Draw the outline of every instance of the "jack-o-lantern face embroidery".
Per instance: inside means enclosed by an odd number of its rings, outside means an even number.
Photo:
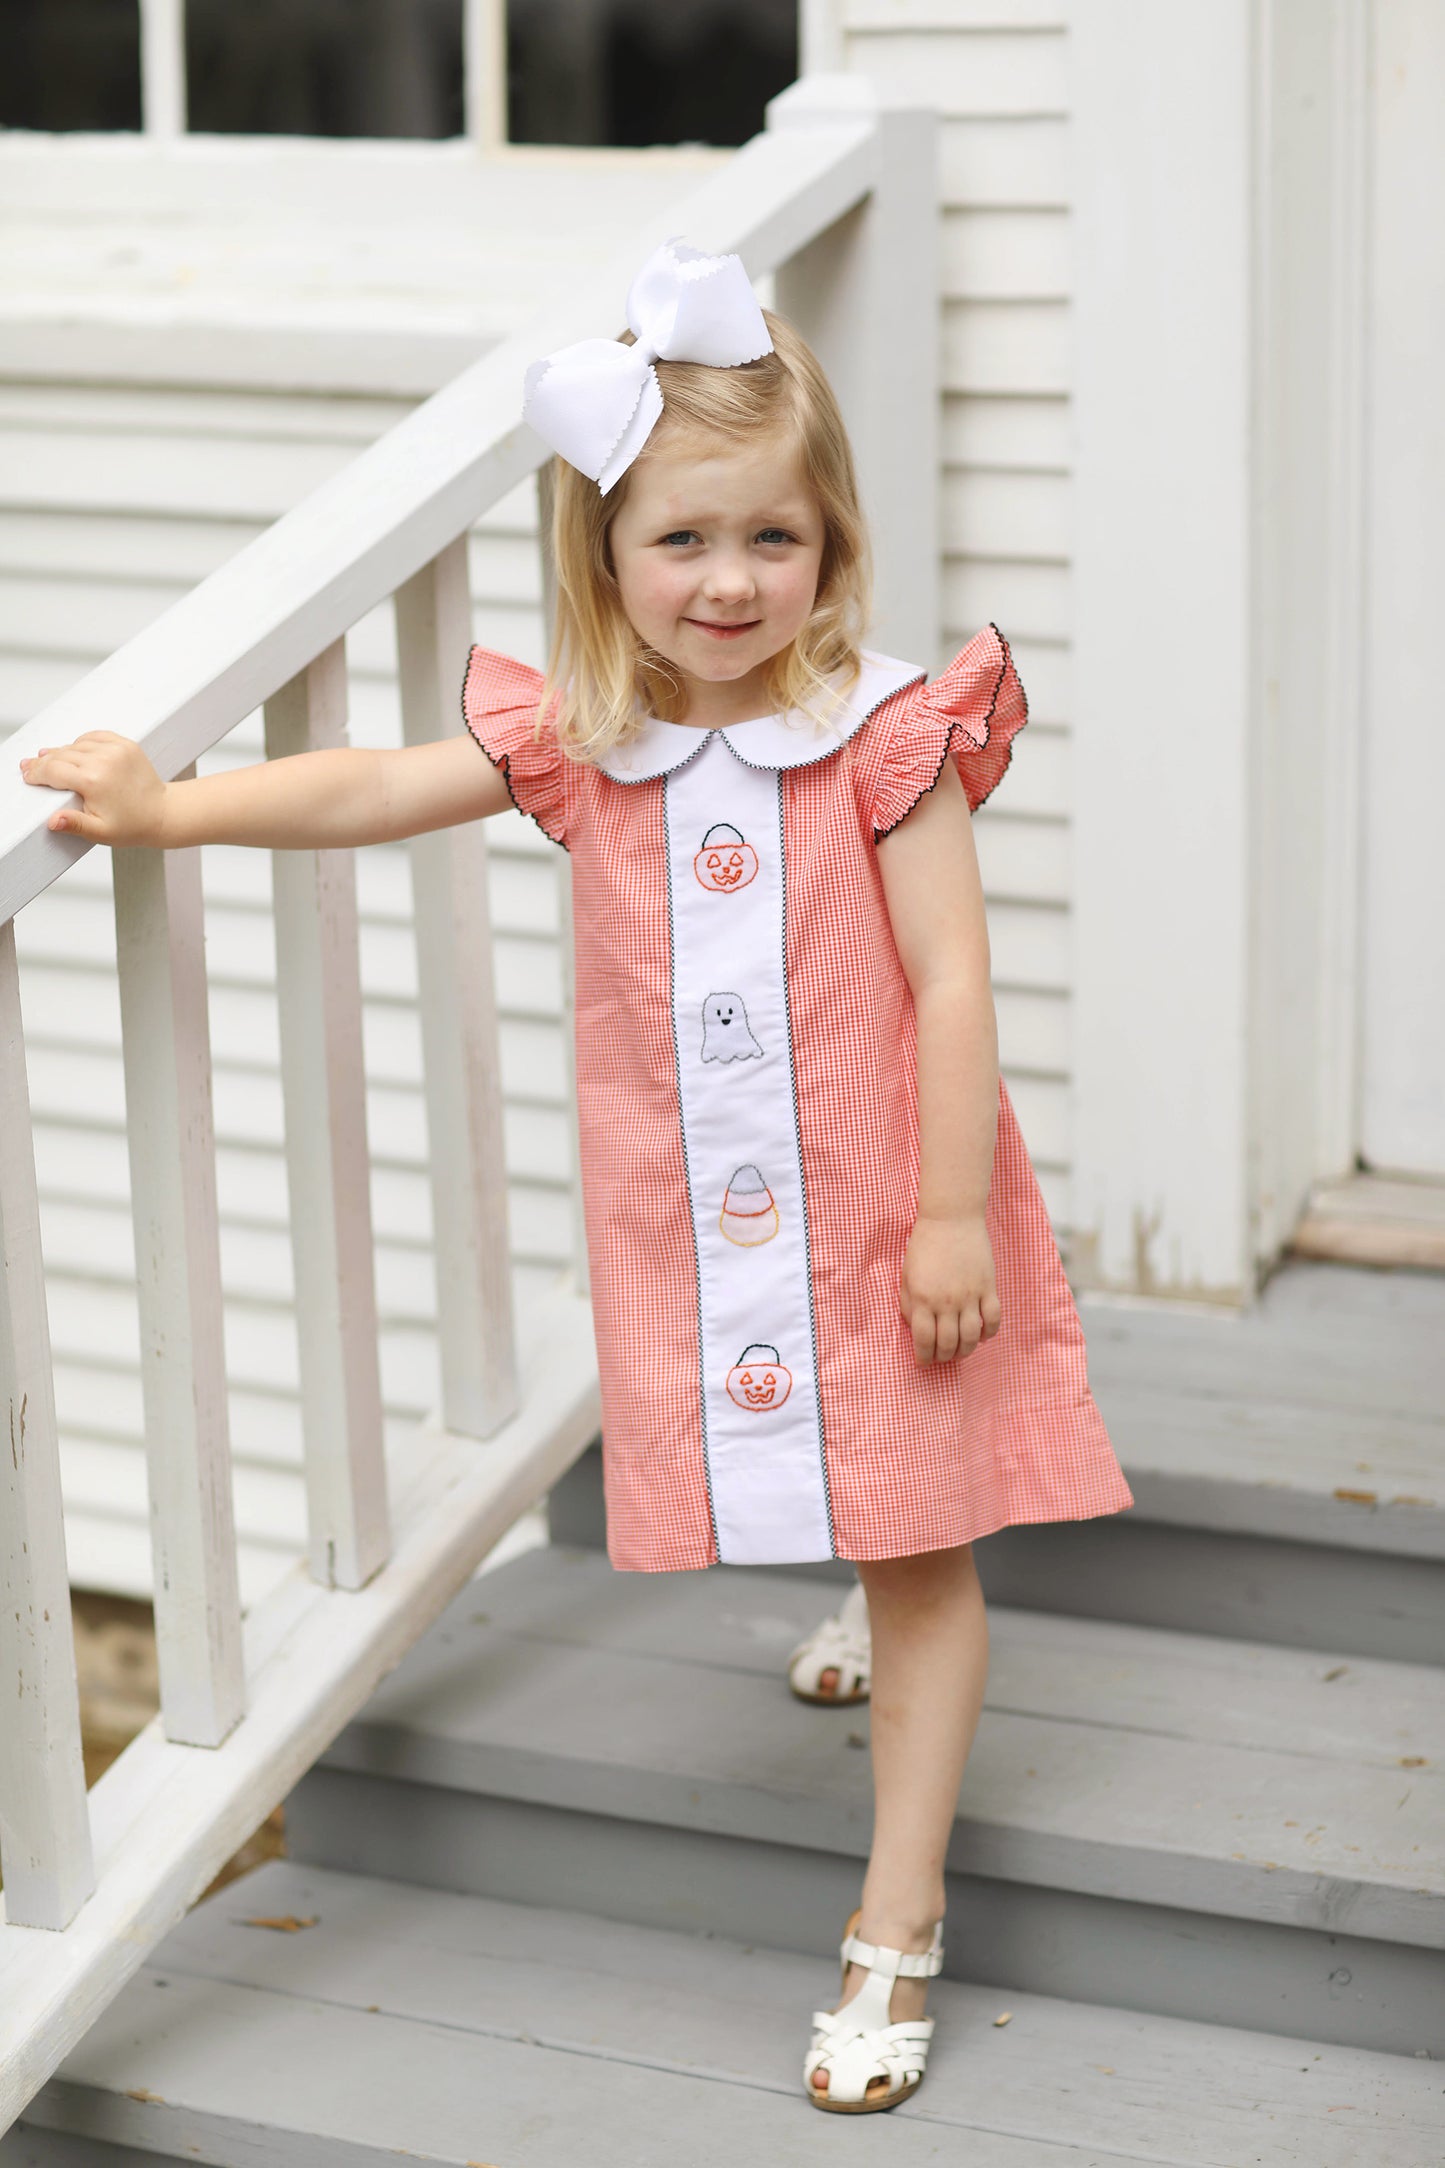
[[[734,827],[724,823],[715,825],[706,832],[702,848],[694,857],[694,869],[700,884],[709,891],[727,893],[746,886],[753,880],[758,870],[758,859],[755,851]]]
[[[788,1399],[792,1383],[792,1373],[780,1362],[776,1348],[767,1344],[749,1344],[738,1362],[727,1374],[726,1386],[730,1398],[740,1407],[756,1412],[767,1411],[781,1406]]]
[[[773,1196],[760,1170],[750,1162],[735,1170],[726,1188],[719,1223],[720,1230],[727,1240],[741,1247],[756,1247],[772,1240],[779,1230],[780,1216]]]

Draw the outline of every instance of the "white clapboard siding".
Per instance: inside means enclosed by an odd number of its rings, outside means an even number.
[[[940,112],[943,607],[949,653],[991,618],[1007,633],[1029,697],[1031,725],[1018,742],[1008,777],[975,823],[989,911],[1002,1066],[1067,1255],[1071,1145],[1071,764],[1069,659],[1071,635],[1070,244],[1067,11],[1055,0],[835,0],[845,62],[894,97],[928,102]]]
[[[0,382],[0,736],[68,687],[407,411],[408,401],[303,394]],[[96,849],[17,921],[72,1580],[148,1596],[151,1573],[110,854]],[[202,852],[225,1331],[242,1603],[254,1603],[307,1545],[268,853],[208,846]],[[383,1405],[388,1419],[424,1418],[437,1400],[432,1222],[407,845],[358,853],[357,878],[373,1229]],[[490,823],[489,893],[495,943],[515,1299],[528,1301],[570,1258],[569,1154],[554,847],[519,814]],[[494,507],[468,539],[474,638],[539,661],[542,638],[533,488],[529,485]],[[401,743],[394,621],[389,605],[364,617],[348,640],[350,741],[368,746]],[[201,774],[262,758],[262,723],[255,714],[198,763]],[[459,699],[465,654],[457,655],[452,700]]]

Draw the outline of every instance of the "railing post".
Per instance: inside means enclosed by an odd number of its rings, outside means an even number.
[[[9,919],[0,925],[0,1319],[0,1757],[0,1857],[7,1924],[64,1929],[95,1887],[62,1512],[52,1370],[14,927]]]
[[[278,1000],[312,1576],[325,1585],[359,1589],[386,1562],[389,1541],[372,1231],[354,854],[347,849],[273,851]],[[345,644],[337,641],[264,704],[267,758],[347,743]]]
[[[443,1427],[465,1436],[488,1437],[515,1412],[518,1403],[497,1009],[494,988],[485,837],[475,820],[413,838],[410,845],[433,1212]],[[403,727],[408,745],[463,730],[458,701],[471,635],[467,540],[463,534],[397,592],[395,602]]]
[[[871,110],[876,130],[876,173],[870,196],[777,269],[777,307],[809,340],[837,392],[856,456],[862,497],[876,551],[873,645],[931,670],[941,665],[940,350],[941,345],[936,115],[928,108],[902,109],[876,103],[864,78],[824,75],[802,79],[768,105],[770,131],[839,124]]]
[[[156,1631],[165,1736],[188,1745],[217,1746],[245,1712],[245,1686],[228,1426],[200,849],[116,851],[112,862],[144,1402]]]

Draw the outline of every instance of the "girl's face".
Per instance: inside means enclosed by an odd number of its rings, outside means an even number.
[[[764,666],[802,631],[814,607],[825,537],[822,516],[792,458],[765,439],[752,447],[723,446],[713,455],[692,446],[650,448],[634,465],[626,496],[608,531],[623,610],[639,636],[683,673],[690,690],[688,720],[711,721],[725,711],[742,720],[761,697]]]

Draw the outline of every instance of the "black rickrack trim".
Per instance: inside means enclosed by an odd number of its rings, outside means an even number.
[[[1012,664],[1011,646],[994,620],[989,622],[989,628],[995,632],[1003,649],[1003,659],[983,723],[984,736],[981,742],[972,738],[965,729],[961,718],[951,719],[946,733],[942,753],[932,777],[897,818],[885,828],[873,827],[873,839],[876,844],[894,831],[936,785],[951,755],[953,740],[958,733],[966,736],[975,751],[986,750],[990,741],[992,722],[999,696]],[[1007,773],[1012,760],[1013,744],[1012,737],[1004,750],[1004,761],[998,775],[971,809],[986,802]],[[1022,729],[1029,719],[1027,692],[1019,679],[1019,690],[1024,704],[1024,717],[1018,728]]]
[[[704,1344],[700,1249],[698,1240],[696,1212],[681,1081],[681,1057],[677,1018],[676,985],[676,936],[674,916],[670,826],[667,787],[663,788],[662,797],[668,937],[669,1016],[674,1053],[674,1080],[678,1106],[678,1127],[682,1148],[694,1261],[697,1325],[699,1418],[703,1453],[703,1468],[713,1549],[716,1561],[723,1563],[714,1502],[708,1438],[706,1353]]]
[[[785,1011],[785,1025],[805,1250],[805,1269],[812,1348],[819,1463],[822,1477],[831,1556],[839,1556],[827,1458],[809,1216],[793,1036],[787,953],[787,879],[785,794],[781,770],[777,777],[778,836],[781,897],[781,966]]]
[[[920,670],[915,677],[883,694],[852,724],[846,735],[833,744],[821,747],[805,759],[788,763],[786,770],[777,768],[776,764],[751,760],[728,739],[729,749],[740,763],[758,772],[790,773],[799,768],[815,765],[824,759],[833,757],[852,741],[865,724],[890,700],[926,681],[926,672]],[[726,726],[718,733],[726,737]]]
[[[479,747],[502,778],[513,807],[531,821],[548,840],[570,853],[570,849],[563,836],[554,834],[536,814],[521,804],[512,785],[510,756],[493,752],[479,732],[473,727],[467,708],[466,695],[475,655],[488,652],[478,643],[474,643],[469,650],[461,691],[460,703],[463,722],[468,734]]]
[[[607,776],[608,780],[629,788],[650,782],[665,781],[672,775],[693,762],[719,732],[713,728],[705,732],[700,732],[698,745],[670,768],[664,768],[645,775],[620,775],[607,768],[599,760],[591,763],[601,773]]]

